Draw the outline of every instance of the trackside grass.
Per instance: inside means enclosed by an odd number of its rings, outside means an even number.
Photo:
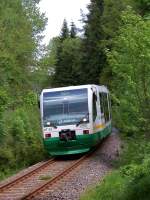
[[[106,176],[96,187],[88,189],[81,197],[80,200],[123,200],[122,197],[123,197],[124,189],[125,189],[124,186],[126,185],[127,179],[124,178],[120,176],[119,172],[116,171]]]

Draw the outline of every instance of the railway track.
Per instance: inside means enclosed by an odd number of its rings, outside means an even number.
[[[60,181],[67,175],[82,163],[85,159],[89,157],[93,152],[91,152],[88,154],[83,156],[78,160],[72,164],[72,165],[65,169],[50,180],[48,181],[38,188],[34,190],[30,193],[22,198],[22,200],[29,200],[34,198],[39,194],[43,192],[45,190],[50,187],[58,181]]]
[[[13,194],[12,188],[17,188],[17,185],[21,184],[23,181],[27,180],[31,177],[35,175],[37,173],[38,173],[52,164],[56,162],[55,158],[53,158],[45,162],[41,165],[31,170],[23,175],[18,177],[11,181],[5,184],[2,184],[0,187],[0,200],[5,200],[10,199],[8,200],[17,199],[16,197],[15,199],[15,195],[11,194],[10,193],[11,190]]]
[[[48,161],[39,167],[14,180],[13,181],[1,186],[0,189],[0,200],[27,200],[36,198],[38,196],[50,187],[54,187],[52,186],[60,182],[73,171],[86,159],[92,155],[94,153],[95,149],[94,150],[83,156],[77,160],[71,160],[67,161],[57,160],[54,158]],[[43,175],[47,176],[47,171],[51,172],[55,171],[52,176],[47,181],[46,179],[40,180],[40,176]]]
[[[55,161],[53,157],[52,159],[51,159],[44,163],[40,166],[23,175],[17,178],[12,181],[5,184],[1,186],[0,187],[0,193],[3,192],[3,191],[8,189],[14,185],[20,182],[34,174],[39,171],[42,170],[42,169],[50,164],[54,163]]]

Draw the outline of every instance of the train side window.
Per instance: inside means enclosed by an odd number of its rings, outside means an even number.
[[[107,93],[102,92],[100,93],[99,94],[101,109],[101,113],[103,117],[104,115],[105,122],[108,122],[110,117],[109,110],[109,106],[108,102]]]
[[[109,113],[109,120],[111,120],[111,103],[110,94],[108,94],[108,101]]]
[[[104,113],[104,108],[103,101],[103,97],[102,93],[99,93],[100,105],[101,114],[102,113]]]
[[[95,93],[93,93],[93,121],[95,121],[97,114],[97,106],[96,108],[97,97]]]
[[[104,107],[105,119],[107,123],[109,120],[109,106],[108,102],[107,93],[104,93]]]

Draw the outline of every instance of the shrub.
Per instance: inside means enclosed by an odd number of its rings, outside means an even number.
[[[20,168],[34,164],[34,163],[44,159],[46,155],[43,147],[41,134],[41,130],[39,116],[39,112],[36,105],[32,106],[34,105],[30,106],[24,106],[20,107],[13,111],[11,110],[6,110],[3,114],[3,119],[2,117],[3,125],[3,133],[5,133],[1,136],[0,153],[0,172],[4,174],[11,170],[13,171]]]

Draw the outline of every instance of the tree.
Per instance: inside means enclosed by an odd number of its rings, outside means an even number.
[[[101,16],[102,23],[103,37],[100,42],[99,44],[101,48],[105,53],[103,54],[106,54],[106,52],[111,50],[113,46],[113,40],[118,34],[118,30],[122,23],[121,18],[122,10],[123,12],[126,8],[128,4],[132,4],[132,2],[123,0],[104,0],[104,10],[102,18]],[[106,59],[104,65],[102,72],[100,74],[100,84],[102,84],[107,85],[110,89],[111,85],[111,82],[113,78],[112,70],[110,66],[109,68],[109,64]]]
[[[32,76],[32,72],[34,68],[39,50],[39,43],[46,21],[44,15],[40,14],[38,6],[37,7],[38,0],[1,0],[0,7],[0,179],[1,177],[1,172],[5,173],[9,169],[31,164],[36,161],[43,155],[41,145],[40,134],[35,134],[41,131],[40,130],[39,121],[36,96],[32,89],[33,83]],[[33,152],[37,152],[35,156],[33,160]]]
[[[44,56],[38,61],[36,68],[33,73],[33,79],[32,79],[34,83],[34,90],[36,87],[36,91],[41,91],[43,87],[44,88],[47,87],[51,87],[52,82],[52,78],[54,74],[55,69],[57,61],[57,53],[58,47],[60,44],[60,39],[59,37],[55,37],[51,39],[48,45],[45,50],[46,50],[46,52]]]
[[[102,29],[104,34],[103,33],[103,38],[101,44],[102,42],[102,47],[104,46],[110,49],[111,49],[112,45],[112,39],[118,34],[118,30],[121,24],[121,17],[122,11],[124,11],[129,3],[128,1],[128,3],[124,0],[104,0],[104,10],[101,21],[102,25]]]
[[[0,30],[1,34],[0,43],[0,71],[1,69],[0,78],[2,84],[2,81],[4,85],[10,86],[11,95],[15,95],[18,93],[23,93],[27,89],[31,88],[32,83],[31,82],[30,70],[30,66],[33,66],[35,58],[35,54],[37,51],[38,44],[37,40],[39,35],[43,29],[45,25],[45,21],[43,15],[41,16],[36,6],[36,3],[32,4],[32,6],[27,4],[27,0],[25,5],[25,1],[17,0],[12,1],[6,0],[7,1],[2,0],[0,6],[0,22],[1,26]],[[13,89],[12,87],[13,84]]]
[[[127,132],[138,132],[142,131],[146,134],[149,133],[150,127],[150,116],[149,112],[150,108],[150,64],[149,66],[150,60],[150,24],[149,20],[144,21],[141,16],[137,15],[130,9],[122,15],[123,24],[119,32],[120,33],[118,37],[114,39],[114,46],[112,52],[108,53],[109,63],[112,68],[114,78],[113,83],[113,96],[116,104],[115,105],[117,124]]]
[[[63,24],[61,29],[60,38],[62,41],[65,39],[69,37],[69,30],[68,25],[66,19],[64,19]]]
[[[70,36],[71,38],[75,38],[77,34],[77,29],[73,21],[72,20],[71,25]]]
[[[56,59],[57,59],[56,64],[55,72],[52,83],[55,87],[75,85],[78,85],[80,80],[79,77],[80,77],[79,74],[80,73],[79,68],[80,63],[81,55],[79,54],[81,46],[81,42],[80,38],[67,38],[69,39],[65,39],[61,44],[61,51],[59,48],[59,56],[58,58],[58,53]]]
[[[102,70],[104,66],[105,60],[105,55],[99,44],[103,37],[102,23],[101,19],[103,14],[104,8],[104,1],[102,0],[92,0],[90,5],[88,6],[89,12],[89,14],[87,14],[87,19],[85,22],[85,31],[83,40],[82,53],[81,73],[81,83],[98,84],[99,82],[99,78],[98,76]]]
[[[81,57],[81,55],[79,54],[81,46],[81,41],[79,37],[76,37],[76,28],[74,23],[72,23],[72,27],[69,36],[69,31],[66,20],[64,20],[60,35],[58,40],[57,41],[57,46],[55,50],[56,56],[55,55],[56,60],[55,67],[55,72],[52,81],[52,85],[56,87],[73,85],[79,83],[80,78],[79,80],[78,70]]]

